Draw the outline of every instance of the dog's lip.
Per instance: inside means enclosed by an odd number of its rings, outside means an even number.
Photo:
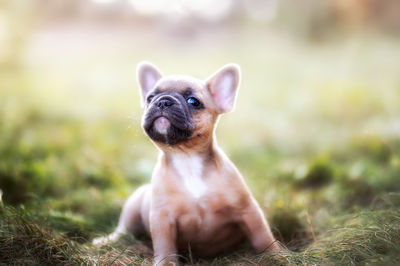
[[[166,118],[169,122],[170,121],[169,117],[164,114],[160,113],[162,114],[155,115],[152,120],[152,122],[153,122],[158,119],[164,117],[162,118]]]
[[[156,120],[160,118],[164,118],[168,120],[171,124],[171,121],[169,117],[166,114],[160,113],[157,114],[152,116],[151,119],[148,124],[148,127],[153,127]]]
[[[167,134],[169,127],[170,129],[171,123],[166,117],[162,116],[161,116],[154,120],[153,125],[154,127],[159,133],[164,135]]]

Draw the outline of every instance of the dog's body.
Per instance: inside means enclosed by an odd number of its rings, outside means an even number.
[[[201,256],[212,256],[237,244],[246,237],[257,251],[270,250],[277,250],[281,247],[275,240],[259,206],[251,194],[238,170],[217,145],[214,132],[219,115],[233,109],[240,77],[239,68],[235,65],[226,65],[204,82],[193,78],[181,76],[168,76],[163,78],[158,70],[149,63],[141,63],[138,68],[138,77],[142,92],[142,98],[145,109],[143,120],[143,128],[147,134],[159,148],[161,152],[153,173],[151,183],[140,188],[128,199],[124,206],[117,229],[114,233],[107,237],[94,240],[94,244],[99,245],[107,241],[114,241],[128,231],[136,236],[143,234],[151,236],[155,258],[155,264],[178,261],[176,255],[180,252],[188,252]]]

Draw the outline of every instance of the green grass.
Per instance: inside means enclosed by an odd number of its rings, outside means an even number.
[[[193,264],[232,265],[252,264],[257,265],[313,265],[317,264],[352,265],[397,265],[400,261],[400,210],[394,201],[400,201],[400,194],[396,194],[382,200],[378,209],[360,211],[354,214],[343,215],[335,218],[330,222],[325,231],[317,235],[313,242],[298,251],[286,251],[279,253],[271,253],[254,254],[248,246],[242,246],[232,255],[222,256],[213,260],[191,260],[185,257],[183,262]],[[61,233],[59,225],[72,228],[79,222],[68,216],[61,220],[49,213],[39,215],[24,208],[14,208],[4,205],[1,209],[2,218],[0,225],[0,252],[3,264],[35,264],[39,265],[70,264],[94,264],[109,265],[114,263],[119,264],[149,264],[151,260],[151,251],[141,243],[131,238],[114,245],[98,249],[87,243],[83,243],[75,237],[69,237],[65,232]],[[310,230],[314,230],[310,222]],[[56,227],[53,222],[57,222]]]

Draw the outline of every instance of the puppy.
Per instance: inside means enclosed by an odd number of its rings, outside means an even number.
[[[96,239],[92,242],[98,246],[115,241],[124,234],[129,232],[136,236],[143,234],[151,237],[155,256],[154,263],[158,265],[178,262],[177,254],[189,252],[198,256],[208,257],[213,256],[232,247],[247,238],[257,252],[268,250],[280,250],[280,246],[276,241],[260,208],[235,166],[218,146],[215,137],[215,129],[220,115],[233,110],[240,81],[240,68],[234,64],[225,65],[204,81],[185,76],[163,76],[157,68],[149,63],[143,62],[138,65],[137,75],[141,90],[141,95],[144,112],[142,123],[143,129],[160,151],[159,157],[152,176],[151,184],[145,185],[136,190],[125,203],[115,232],[106,237]]]

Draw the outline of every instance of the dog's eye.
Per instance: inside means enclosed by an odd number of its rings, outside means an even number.
[[[191,97],[187,99],[187,103],[195,107],[201,106],[199,105],[201,104],[200,101],[193,97]]]
[[[147,98],[147,102],[150,103],[154,97],[155,96],[150,95],[152,96],[150,96]]]

